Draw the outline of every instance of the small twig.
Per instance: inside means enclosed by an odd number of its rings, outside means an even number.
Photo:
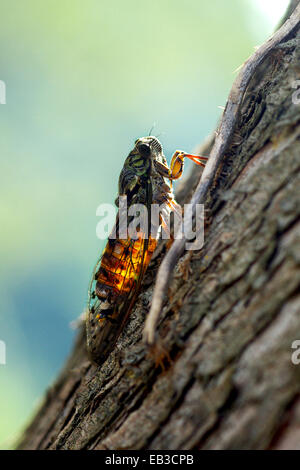
[[[241,106],[246,89],[256,69],[273,49],[290,34],[291,34],[298,25],[300,20],[300,5],[298,5],[289,19],[283,25],[269,40],[257,49],[249,59],[245,62],[234,83],[230,92],[217,135],[207,163],[191,200],[189,207],[189,211],[186,211],[185,215],[187,222],[187,226],[192,226],[191,223],[195,213],[196,204],[203,204],[207,194],[214,180],[217,170],[230,143],[238,119],[240,106]],[[153,345],[155,341],[155,331],[158,318],[162,308],[164,295],[166,291],[173,271],[177,262],[184,251],[186,240],[183,234],[183,238],[175,241],[169,251],[164,258],[158,272],[150,311],[145,324],[143,339],[148,345]]]

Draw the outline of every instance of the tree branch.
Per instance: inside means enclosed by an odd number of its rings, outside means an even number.
[[[218,168],[230,143],[235,128],[238,120],[239,112],[246,90],[253,75],[262,62],[275,48],[279,44],[295,30],[299,26],[300,18],[300,5],[298,5],[292,15],[276,33],[264,44],[258,49],[254,53],[244,64],[232,87],[220,125],[215,140],[210,156],[199,183],[194,193],[190,202],[191,206],[185,214],[187,226],[192,226],[192,220],[195,215],[196,204],[204,204],[206,196],[215,179]],[[182,239],[176,240],[162,262],[158,272],[150,312],[146,321],[144,333],[144,340],[148,345],[153,345],[155,341],[155,331],[158,318],[162,308],[164,295],[165,295],[171,276],[176,264],[183,253],[187,240],[183,234]]]

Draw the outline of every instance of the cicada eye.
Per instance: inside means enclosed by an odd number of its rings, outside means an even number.
[[[143,143],[139,145],[138,146],[138,152],[139,152],[141,156],[145,157],[149,157],[151,152],[151,150],[150,145]]]

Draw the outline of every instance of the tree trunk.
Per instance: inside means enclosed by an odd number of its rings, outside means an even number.
[[[255,72],[244,97],[234,135],[205,204],[206,216],[205,245],[201,251],[186,253],[177,265],[160,318],[157,334],[170,358],[162,368],[154,363],[142,341],[142,333],[152,294],[157,270],[165,251],[163,246],[151,263],[144,280],[142,290],[128,321],[113,350],[103,365],[98,367],[89,362],[86,355],[84,326],[81,326],[74,349],[54,385],[49,389],[42,405],[21,439],[19,449],[232,449],[300,448],[300,366],[292,362],[292,343],[300,338],[300,190],[300,98],[295,82],[300,79],[299,18],[297,27],[271,52]],[[178,193],[179,202],[188,202],[202,170],[193,168],[193,173],[182,183]],[[208,154],[212,144],[212,138],[201,147],[201,154]],[[292,1],[294,9],[299,2]]]

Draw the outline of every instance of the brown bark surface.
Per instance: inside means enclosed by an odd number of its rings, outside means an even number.
[[[205,245],[201,251],[186,253],[177,265],[159,322],[158,334],[170,357],[163,370],[155,365],[142,341],[142,333],[152,294],[157,270],[165,251],[164,246],[151,263],[143,283],[143,288],[129,319],[111,354],[101,367],[93,366],[86,357],[84,327],[80,329],[74,349],[54,385],[50,387],[42,405],[21,439],[19,449],[232,449],[300,448],[300,365],[294,365],[291,360],[293,340],[300,340],[300,107],[293,99],[295,81],[300,79],[299,23],[298,28],[273,50],[255,72],[245,95],[232,141],[205,204],[206,218]],[[188,202],[202,171],[193,169],[193,173],[182,183],[178,193],[179,202]],[[212,138],[201,147],[201,154],[208,154],[212,143]]]

